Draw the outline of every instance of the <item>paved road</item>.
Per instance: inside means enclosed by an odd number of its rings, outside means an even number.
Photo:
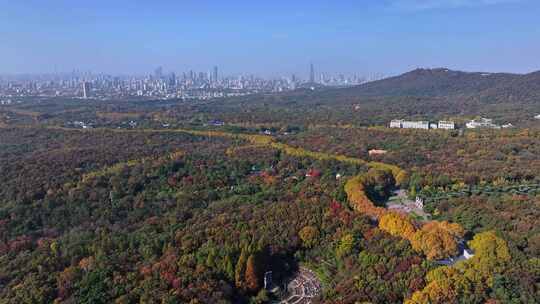
[[[308,269],[303,267],[302,266],[294,276],[287,286],[287,297],[279,303],[286,304],[310,304],[313,298],[319,296],[322,291],[321,284],[315,273]]]

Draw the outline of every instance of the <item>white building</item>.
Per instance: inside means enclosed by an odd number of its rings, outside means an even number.
[[[414,206],[419,209],[422,209],[423,211],[424,203],[423,199],[417,196],[415,200]]]
[[[439,121],[438,124],[438,128],[441,129],[446,129],[450,130],[451,129],[455,129],[455,123],[452,121]]]
[[[402,128],[411,129],[429,129],[429,122],[427,121],[403,121],[402,124]]]
[[[390,128],[394,128],[415,129],[455,129],[456,127],[454,121],[440,121],[437,123],[432,123],[428,121],[415,121],[395,120],[390,121]]]
[[[403,120],[392,120],[390,123],[390,128],[402,128],[402,126]]]
[[[540,119],[540,114],[538,115],[537,116],[536,114],[535,119]]]
[[[492,119],[483,118],[472,120],[466,124],[466,127],[470,129],[481,128],[489,128],[500,129],[501,127],[495,124],[494,124]]]

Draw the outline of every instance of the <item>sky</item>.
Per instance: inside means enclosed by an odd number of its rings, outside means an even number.
[[[540,69],[540,1],[536,0],[300,0],[274,0],[270,1],[242,0],[197,1],[185,0],[93,0],[89,1],[67,0],[0,0],[0,74],[62,72],[75,70],[120,74],[149,74],[159,65],[166,71],[210,71],[215,64],[223,74],[253,74],[262,76],[307,75],[312,61],[317,72],[369,75],[376,73],[393,75],[420,67],[444,67],[460,70],[473,71],[526,73]]]

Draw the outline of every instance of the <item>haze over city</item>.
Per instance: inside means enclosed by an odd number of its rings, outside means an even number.
[[[393,75],[419,67],[446,67],[458,70],[526,73],[540,68],[537,56],[540,51],[539,1],[530,0],[422,0],[340,1],[338,5],[330,1],[112,1],[1,1],[0,22],[0,74],[70,72],[74,70],[102,73],[147,75],[160,65],[168,71],[211,71],[216,64],[224,75],[253,74],[263,77],[289,76],[295,74],[307,79],[309,62],[314,62],[318,72],[368,75],[377,74]]]

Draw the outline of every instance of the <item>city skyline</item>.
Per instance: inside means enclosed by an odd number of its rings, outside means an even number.
[[[293,74],[288,77],[284,77],[265,79],[252,74],[236,76],[221,75],[218,65],[213,66],[211,71],[203,72],[191,70],[182,72],[169,71],[162,66],[156,67],[152,72],[142,76],[122,76],[79,71],[75,70],[69,73],[59,73],[39,75],[0,76],[0,98],[1,104],[11,104],[14,98],[37,97],[64,97],[88,99],[100,99],[104,100],[118,98],[125,99],[134,98],[204,100],[215,98],[239,96],[262,93],[275,93],[295,90],[299,88],[315,90],[321,87],[344,87],[357,85],[377,79],[371,77],[347,76],[343,74],[337,74],[319,73],[319,77],[315,78],[315,70],[314,63],[309,64],[309,79],[303,79]]]
[[[212,71],[212,61],[229,74],[253,74],[265,77],[275,77],[294,74],[304,78],[310,76],[305,63],[315,62],[318,71],[334,71],[347,74],[357,73],[395,75],[419,67],[447,67],[454,70],[525,73],[540,69],[536,54],[540,51],[538,15],[540,3],[530,0],[427,0],[342,1],[338,4],[321,1],[307,1],[259,3],[244,1],[221,2],[215,1],[198,2],[192,1],[158,1],[150,4],[119,0],[112,3],[99,0],[81,4],[68,1],[57,1],[53,4],[36,1],[13,2],[4,1],[0,15],[0,35],[5,42],[0,47],[0,74],[40,73],[76,69],[112,74],[144,74],[158,66],[168,66],[172,71],[195,70]]]
[[[244,77],[253,77],[270,80],[273,79],[289,79],[307,82],[321,82],[321,78],[344,77],[355,77],[369,80],[380,79],[384,77],[390,77],[395,75],[387,75],[379,72],[373,73],[364,73],[361,71],[349,73],[345,73],[338,71],[324,71],[318,70],[313,62],[309,62],[305,67],[305,72],[287,74],[285,72],[274,75],[261,75],[253,72],[237,73],[231,73],[223,72],[218,65],[209,65],[207,69],[198,71],[192,69],[180,71],[171,69],[163,65],[160,65],[149,71],[138,73],[108,72],[85,70],[74,68],[64,71],[52,71],[36,73],[0,73],[0,80],[3,78],[13,79],[22,78],[57,77],[71,77],[75,75],[84,79],[85,76],[100,76],[127,77],[134,77],[141,78],[154,76],[160,78],[173,74],[176,76],[192,73],[198,74],[203,73],[210,79],[215,80],[217,76],[225,78]]]

